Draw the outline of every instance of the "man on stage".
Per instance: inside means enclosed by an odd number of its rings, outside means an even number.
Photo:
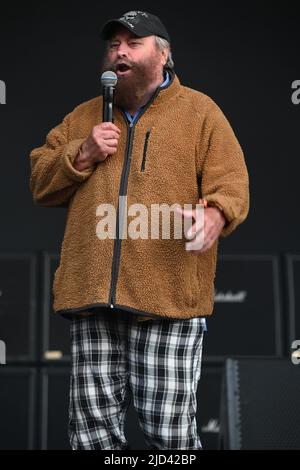
[[[228,235],[247,218],[249,207],[248,175],[242,150],[232,129],[219,107],[206,95],[182,85],[174,70],[169,34],[159,18],[147,12],[131,11],[105,24],[101,31],[102,38],[108,42],[102,71],[113,71],[117,76],[113,122],[102,122],[103,100],[101,96],[79,105],[56,127],[49,133],[45,144],[31,152],[31,188],[34,200],[42,206],[68,206],[68,214],[60,261],[54,280],[54,311],[71,320],[72,371],[71,375],[69,427],[72,449],[125,449],[129,446],[123,431],[130,387],[147,447],[151,449],[202,449],[196,425],[196,392],[200,375],[205,318],[213,314],[214,282],[219,237]],[[172,215],[194,221],[188,235],[181,238],[153,234],[155,228],[162,229],[163,221],[155,225],[150,218],[141,218],[140,226],[151,228],[143,231],[143,236],[124,236],[123,225],[128,226],[137,204],[149,214],[156,205],[177,206]],[[110,207],[115,208],[116,217],[115,230],[109,230],[106,238],[101,231],[103,218]],[[197,205],[204,222],[197,226]],[[204,242],[199,246],[199,234]]]

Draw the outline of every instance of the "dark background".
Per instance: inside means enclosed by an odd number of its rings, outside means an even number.
[[[219,270],[220,290],[248,290],[246,305],[220,304],[216,306],[217,315],[210,319],[200,391],[200,427],[212,422],[215,431],[202,435],[206,448],[217,448],[221,372],[223,368],[224,352],[235,348],[233,354],[261,355],[263,350],[269,351],[268,355],[288,357],[292,340],[300,337],[300,323],[295,322],[299,299],[296,295],[300,277],[299,254],[300,225],[299,220],[299,136],[300,106],[292,103],[292,82],[300,80],[299,41],[300,8],[289,2],[253,1],[249,2],[186,2],[177,7],[171,2],[98,2],[87,0],[78,4],[69,1],[44,4],[30,0],[17,6],[12,1],[0,5],[0,79],[6,82],[6,105],[0,105],[1,178],[0,183],[0,253],[26,253],[38,255],[38,267],[32,283],[36,288],[33,294],[27,292],[26,265],[13,264],[13,258],[0,262],[0,289],[8,282],[11,289],[13,301],[0,304],[0,339],[6,340],[8,349],[21,347],[18,335],[14,335],[14,325],[18,325],[19,333],[36,351],[22,361],[18,359],[0,367],[0,448],[67,448],[67,417],[69,374],[69,358],[54,363],[46,359],[45,350],[62,349],[62,340],[67,350],[68,326],[50,314],[51,274],[56,264],[43,257],[43,253],[59,253],[64,231],[66,210],[61,208],[41,208],[34,205],[29,188],[30,167],[29,154],[32,149],[43,144],[47,133],[55,126],[77,105],[100,94],[100,69],[104,45],[98,35],[101,24],[130,10],[145,10],[158,15],[166,25],[171,37],[175,70],[183,84],[208,94],[221,108],[229,120],[243,148],[250,178],[250,212],[246,221],[219,245],[220,254],[229,257]],[[144,448],[132,406],[127,424],[131,440],[138,448]],[[28,313],[27,293],[33,314],[32,326],[22,309]],[[283,347],[273,348],[274,331]],[[12,335],[6,339],[2,325],[10,328]],[[218,352],[219,362],[209,357],[211,351]],[[11,277],[8,272],[6,263],[11,263]],[[280,403],[289,402],[286,394]],[[20,310],[18,302],[25,302]]]
[[[176,71],[182,83],[205,93],[214,99],[228,118],[243,148],[250,177],[251,206],[248,219],[230,238],[222,240],[221,249],[225,252],[269,253],[298,250],[300,236],[299,211],[299,132],[300,106],[293,105],[291,83],[300,78],[299,47],[299,10],[289,2],[224,2],[200,2],[196,5],[187,2],[176,7],[173,2],[165,1],[154,7],[151,2],[118,2],[108,3],[87,0],[81,3],[67,2],[23,2],[17,7],[7,2],[1,6],[0,49],[0,79],[7,83],[7,104],[0,106],[1,170],[0,198],[1,202],[1,221],[0,244],[2,250],[24,251],[40,249],[58,250],[62,240],[65,221],[65,209],[47,209],[34,207],[29,189],[29,154],[31,149],[44,143],[47,132],[78,104],[100,94],[100,67],[104,45],[98,36],[99,26],[108,19],[120,16],[123,12],[134,9],[147,10],[160,16],[170,32]]]

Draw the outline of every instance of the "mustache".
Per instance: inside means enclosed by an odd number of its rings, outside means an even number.
[[[116,61],[113,65],[114,67],[118,67],[120,65],[125,65],[131,68],[133,65],[134,67],[134,63],[126,60],[120,60]]]
[[[108,70],[108,69],[113,71],[116,72],[120,67],[125,66],[131,69],[137,69],[139,65],[134,62],[122,59],[123,60],[118,59],[120,60],[113,62],[106,61],[104,65],[104,68]]]

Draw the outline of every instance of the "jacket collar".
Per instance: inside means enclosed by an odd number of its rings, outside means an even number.
[[[175,73],[169,70],[170,77],[170,81],[167,86],[162,88],[160,87],[154,92],[155,96],[151,98],[149,103],[145,105],[146,110],[144,111],[146,112],[150,109],[155,109],[160,106],[166,106],[170,100],[176,96],[179,92],[181,85],[179,79]],[[114,114],[115,112],[115,117],[119,120],[124,112],[117,107],[115,107]]]
[[[156,107],[161,105],[165,105],[168,101],[178,94],[181,85],[178,77],[174,72],[170,71],[169,70],[170,78],[170,82],[166,87],[160,88],[160,89],[157,95],[151,104],[150,107]]]

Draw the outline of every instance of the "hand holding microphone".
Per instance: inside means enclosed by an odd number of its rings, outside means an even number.
[[[121,130],[113,124],[113,110],[114,92],[117,81],[117,75],[112,71],[102,73],[101,79],[103,90],[103,121],[101,124],[94,126],[90,134],[86,140],[82,145],[74,164],[75,169],[81,171],[90,167],[99,162],[103,162],[107,157],[116,153]]]

